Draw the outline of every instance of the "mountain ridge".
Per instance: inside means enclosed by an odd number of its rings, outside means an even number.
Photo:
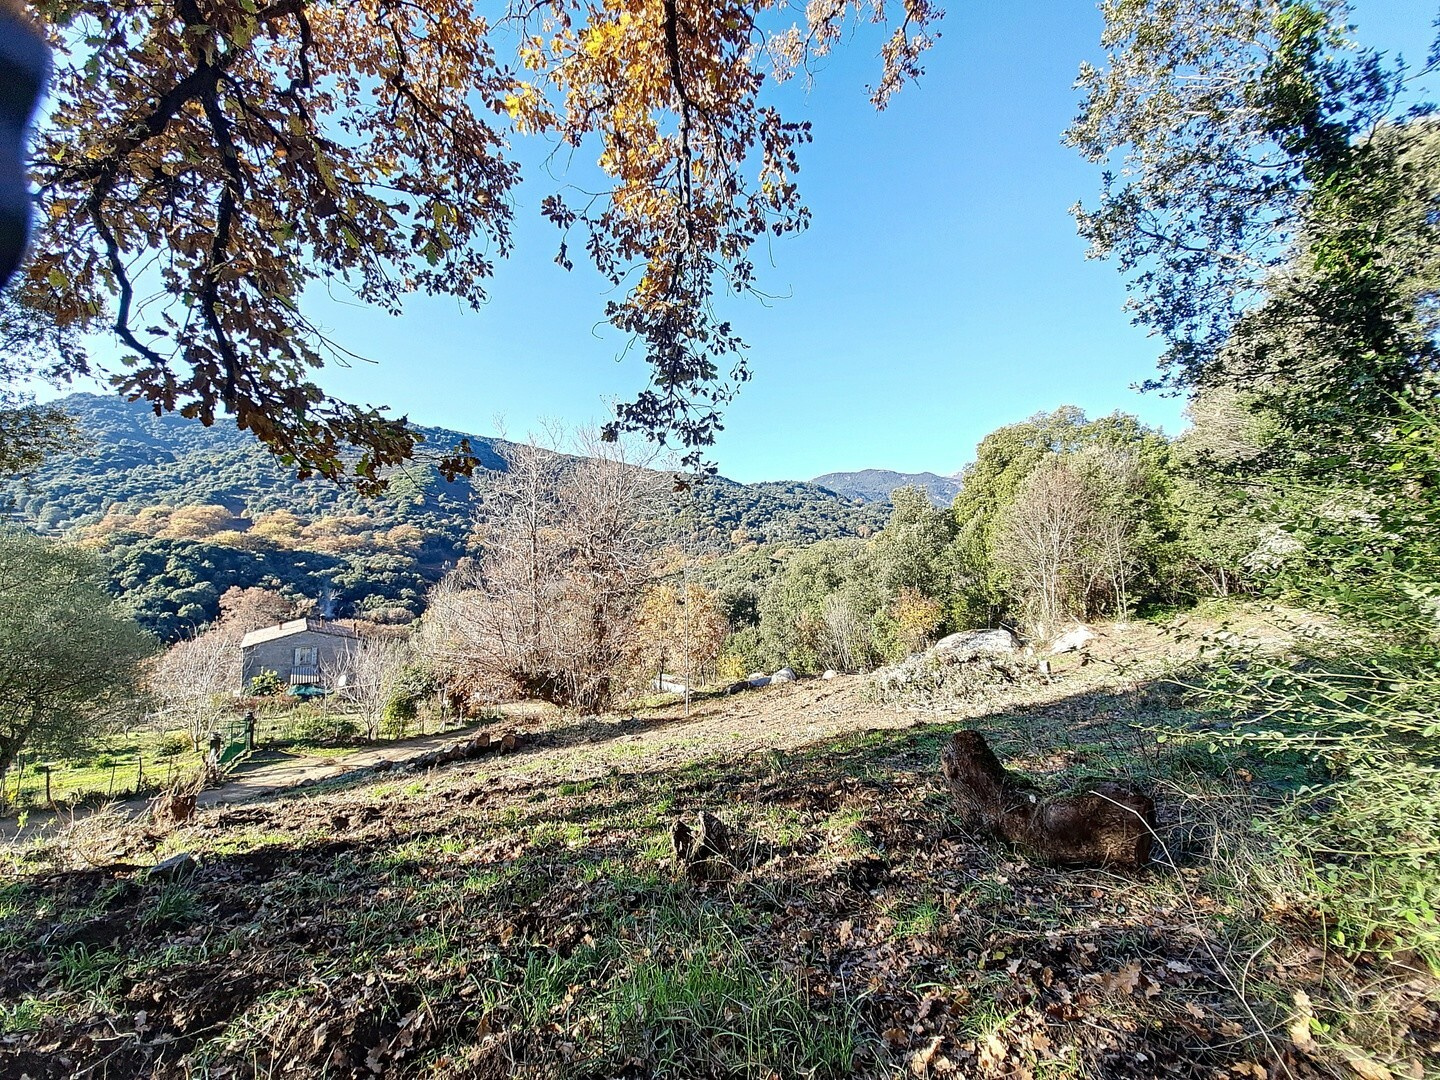
[[[919,487],[924,489],[937,506],[948,507],[962,486],[958,475],[942,476],[932,472],[906,473],[882,469],[867,469],[855,471],[827,473],[812,479],[810,483],[837,493],[871,502],[887,502],[895,490],[904,487]]]
[[[148,405],[100,395],[74,394],[56,402],[75,417],[82,444],[72,453],[54,456],[22,480],[0,483],[0,507],[16,525],[86,543],[105,559],[112,591],[126,600],[141,623],[167,639],[179,636],[217,616],[219,595],[230,586],[276,588],[300,600],[328,591],[340,602],[342,613],[402,620],[423,611],[425,593],[448,567],[475,552],[473,532],[488,479],[504,467],[505,440],[417,424],[429,448],[445,450],[467,437],[481,465],[473,478],[446,480],[425,456],[392,472],[386,492],[370,498],[320,479],[300,480],[248,434],[225,422],[208,427],[174,415],[156,416]],[[889,507],[797,480],[743,484],[718,476],[695,486],[688,511],[687,542],[717,554],[750,544],[803,546],[821,540],[870,535],[884,526]]]

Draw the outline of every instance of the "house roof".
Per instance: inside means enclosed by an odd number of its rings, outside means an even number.
[[[318,618],[307,617],[279,623],[276,625],[252,631],[244,635],[240,643],[242,649],[302,632],[311,632],[349,639],[355,639],[360,636],[353,630],[337,623]]]

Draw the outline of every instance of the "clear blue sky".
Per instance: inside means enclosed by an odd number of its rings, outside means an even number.
[[[785,89],[791,119],[811,119],[816,139],[802,157],[801,187],[815,216],[811,230],[759,253],[762,288],[781,299],[733,304],[734,321],[751,348],[755,377],[728,411],[725,431],[712,454],[723,474],[742,481],[809,478],[820,473],[871,467],[952,473],[971,459],[978,439],[998,426],[1069,403],[1096,415],[1122,408],[1175,434],[1182,426],[1182,402],[1130,389],[1153,374],[1157,345],[1128,323],[1121,278],[1110,264],[1087,262],[1067,207],[1097,191],[1098,175],[1059,142],[1078,102],[1071,85],[1082,59],[1099,60],[1100,15],[1093,5],[1075,0],[953,5],[921,84],[907,87],[883,114],[869,107],[865,88],[878,72],[874,38],[859,39],[827,61],[808,97],[796,85]],[[599,321],[607,291],[582,263],[570,274],[552,264],[557,233],[538,218],[538,202],[556,183],[533,167],[519,197],[517,252],[493,282],[491,303],[477,314],[444,300],[414,298],[400,319],[319,299],[314,310],[342,342],[377,362],[322,372],[321,384],[345,397],[394,407],[414,420],[488,435],[502,415],[512,438],[551,418],[575,425],[603,420],[607,401],[641,388],[646,372],[638,355],[617,361],[623,343]],[[1355,5],[1360,40],[1422,61],[1436,11],[1431,0],[1366,0]]]

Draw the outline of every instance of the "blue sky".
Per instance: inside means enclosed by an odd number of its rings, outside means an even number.
[[[738,300],[729,313],[750,347],[755,377],[728,411],[725,431],[711,453],[723,474],[738,480],[805,479],[829,471],[868,468],[953,472],[970,460],[978,440],[998,426],[1068,403],[1097,415],[1121,408],[1173,434],[1182,429],[1182,402],[1130,389],[1153,374],[1158,345],[1128,324],[1122,280],[1110,264],[1088,262],[1067,208],[1095,195],[1098,174],[1059,141],[1077,106],[1072,82],[1082,59],[1098,60],[1101,19],[1093,5],[1077,0],[1040,0],[1026,4],[953,5],[921,84],[907,87],[882,114],[870,108],[865,87],[878,73],[875,39],[860,37],[827,61],[808,96],[795,84],[783,91],[790,119],[811,119],[816,139],[802,157],[801,188],[815,216],[811,230],[758,253],[762,286],[776,301]],[[321,372],[321,384],[344,397],[390,406],[419,422],[485,434],[497,432],[497,417],[515,438],[551,419],[574,425],[603,421],[609,400],[635,393],[645,380],[645,367],[599,319],[608,291],[581,263],[569,274],[553,264],[557,233],[538,218],[539,201],[556,183],[533,166],[518,198],[517,252],[494,279],[490,303],[477,314],[446,300],[414,298],[400,319],[318,298],[314,311],[340,341],[376,362]],[[1360,40],[1421,60],[1431,38],[1432,0],[1367,0],[1354,6]],[[534,163],[544,148],[532,146],[521,158]]]

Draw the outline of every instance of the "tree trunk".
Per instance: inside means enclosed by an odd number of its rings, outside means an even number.
[[[1142,866],[1149,860],[1156,822],[1153,800],[1128,786],[1111,782],[1097,783],[1064,795],[1040,796],[1031,784],[1005,770],[978,731],[957,732],[942,755],[942,773],[965,825],[991,834],[1024,848],[1046,861],[1060,865]]]

